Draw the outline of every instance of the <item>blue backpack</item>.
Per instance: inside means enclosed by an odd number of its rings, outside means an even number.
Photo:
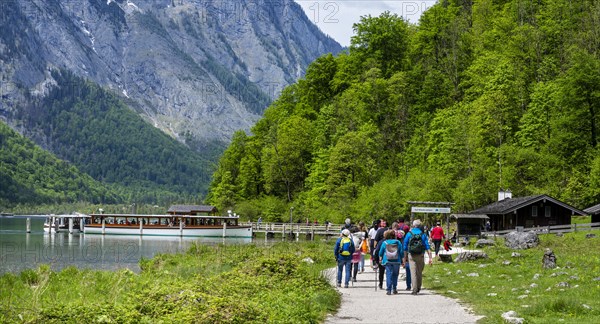
[[[340,251],[339,254],[343,256],[349,256],[352,254],[351,251],[351,247],[353,243],[351,239],[348,237],[344,237],[340,240],[339,251]]]

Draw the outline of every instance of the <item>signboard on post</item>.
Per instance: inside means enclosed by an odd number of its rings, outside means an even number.
[[[411,207],[411,212],[414,213],[443,213],[447,214],[451,213],[451,208],[447,207]]]

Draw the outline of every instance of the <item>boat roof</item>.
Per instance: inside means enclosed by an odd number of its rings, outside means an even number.
[[[168,209],[168,213],[181,213],[202,212],[216,212],[216,207],[208,205],[173,205]]]
[[[162,214],[158,215],[148,214],[108,214],[92,214],[89,216],[97,217],[101,216],[108,217],[125,217],[148,218],[171,218],[176,217],[191,218],[214,219],[238,219],[238,216],[227,216],[229,215],[221,216],[214,216],[192,215],[180,215]]]

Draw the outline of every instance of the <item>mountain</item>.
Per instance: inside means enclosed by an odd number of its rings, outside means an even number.
[[[201,182],[185,191],[206,190],[210,161],[215,161],[236,130],[248,131],[279,92],[303,75],[308,64],[324,53],[341,51],[340,45],[320,32],[309,20],[299,6],[291,0],[235,2],[204,0],[157,0],[149,1],[107,0],[63,1],[25,0],[0,2],[0,118],[20,133],[34,140],[37,144],[92,175],[98,180],[143,183],[147,181],[177,186],[173,181],[181,176],[167,176],[168,180],[138,172],[132,172],[134,178],[107,171],[106,166],[93,164],[98,160],[80,154],[90,152],[82,140],[75,140],[69,124],[61,124],[62,128],[55,127],[61,113],[72,108],[53,95],[57,93],[75,94],[90,87],[90,82],[101,86],[93,92],[107,91],[113,93],[87,98],[109,100],[112,106],[128,106],[147,122],[185,145],[177,148],[180,156],[193,156],[186,151],[191,149],[202,153],[194,158],[204,170],[185,175],[200,178]],[[87,113],[78,106],[77,113],[89,117],[106,111],[90,109]],[[139,159],[153,160],[148,151],[138,147]],[[97,139],[109,133],[111,128],[103,128],[100,133],[83,137]],[[164,140],[158,138],[144,137],[145,145]],[[77,126],[94,133],[94,124]],[[120,161],[135,170],[136,161]],[[71,100],[71,105],[81,104],[81,100]],[[79,119],[92,121],[102,116]]]
[[[393,219],[411,214],[409,201],[453,202],[452,213],[468,212],[495,201],[499,188],[509,188],[515,197],[546,194],[581,209],[597,204],[600,199],[600,41],[600,5],[599,1],[443,0],[425,11],[416,26],[389,12],[377,17],[363,17],[355,27],[356,34],[347,53],[336,56],[323,56],[310,65],[304,78],[284,90],[253,128],[251,135],[238,133],[221,158],[210,187],[209,201],[221,208],[234,208],[240,214],[269,221],[286,221],[293,210],[294,217],[342,222],[349,217],[353,220]],[[430,224],[441,215],[423,215]]]
[[[0,122],[0,206],[5,207],[17,204],[33,204],[86,201],[94,203],[117,203],[121,198],[117,194],[102,184],[79,170],[71,164],[58,159],[50,153],[37,146],[31,141],[9,128],[5,123]]]

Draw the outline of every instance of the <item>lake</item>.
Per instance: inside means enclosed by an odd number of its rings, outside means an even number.
[[[18,272],[30,268],[36,268],[41,264],[49,264],[55,271],[70,266],[108,270],[127,268],[137,272],[141,271],[138,263],[141,258],[150,258],[159,253],[174,253],[186,251],[193,242],[199,242],[205,244],[223,244],[252,243],[252,238],[208,238],[137,236],[103,235],[92,235],[60,233],[52,234],[43,232],[44,218],[31,218],[31,233],[26,233],[26,217],[14,216],[16,217],[0,217],[0,274],[8,272]]]

